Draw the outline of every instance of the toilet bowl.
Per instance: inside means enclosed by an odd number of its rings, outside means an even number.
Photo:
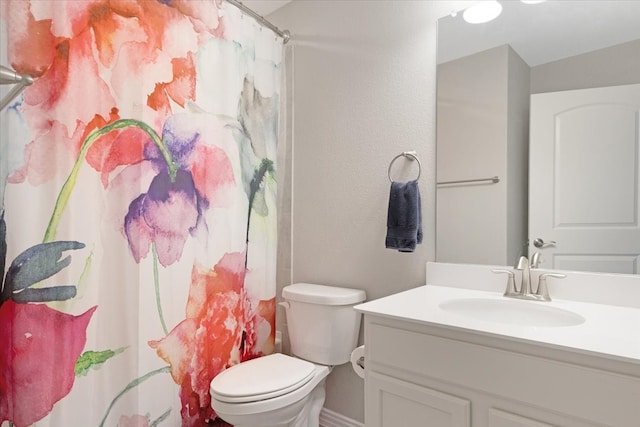
[[[212,406],[218,416],[236,427],[283,426],[307,427],[309,418],[317,418],[324,402],[324,382],[332,368],[328,366],[316,364],[282,354],[276,353],[236,365],[224,371],[215,378],[211,386]]]
[[[334,365],[350,362],[350,353],[356,347],[361,317],[352,307],[365,300],[365,292],[361,290],[302,283],[285,286],[283,293],[287,324],[293,356],[277,353],[247,361],[231,367],[217,375],[210,384],[211,406],[220,418],[236,427],[318,427],[320,414],[325,398],[325,381]]]

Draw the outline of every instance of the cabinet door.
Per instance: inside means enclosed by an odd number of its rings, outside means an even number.
[[[365,408],[365,419],[367,427],[389,427],[408,426],[417,427],[421,426],[430,427],[470,427],[470,401],[463,399],[428,388],[371,372],[366,377]]]

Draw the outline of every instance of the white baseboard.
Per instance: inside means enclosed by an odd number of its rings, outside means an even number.
[[[321,427],[364,427],[364,424],[347,417],[338,413],[332,411],[325,408],[322,408],[319,419],[319,423]]]

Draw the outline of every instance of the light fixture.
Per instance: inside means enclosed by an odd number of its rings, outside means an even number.
[[[7,67],[0,65],[0,85],[9,84],[15,84],[15,85],[0,102],[0,111],[3,109],[25,89],[25,88],[33,83],[33,78],[28,75],[21,75]]]
[[[522,3],[529,4],[535,4],[544,2],[547,0],[521,0]]]
[[[488,22],[499,16],[502,10],[502,5],[495,0],[484,0],[470,7],[464,11],[463,16],[464,20],[469,23],[476,24]]]

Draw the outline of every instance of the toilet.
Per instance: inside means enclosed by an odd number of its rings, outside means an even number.
[[[305,283],[296,283],[283,288],[281,305],[285,307],[292,356],[276,353],[241,363],[226,369],[214,378],[210,386],[212,407],[220,418],[236,427],[319,427],[319,415],[325,400],[325,381],[334,366],[350,362],[350,355],[357,345],[361,316],[352,307],[365,300],[367,294],[362,290]]]

